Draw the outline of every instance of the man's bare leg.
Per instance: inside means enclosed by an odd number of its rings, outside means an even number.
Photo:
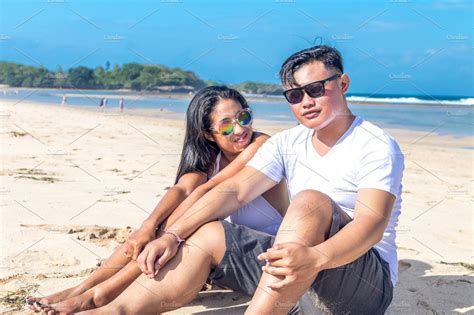
[[[314,246],[324,241],[328,236],[332,221],[333,206],[330,198],[320,192],[312,190],[307,190],[299,193],[291,203],[276,236],[275,244],[290,242],[298,243],[307,246]],[[274,290],[267,287],[267,284],[281,281],[282,279],[264,272],[261,278],[256,291],[247,310],[246,314],[286,314],[312,284],[315,278],[310,279],[306,282],[300,282],[293,285],[289,285],[283,289],[279,290]],[[347,216],[346,220],[350,220]]]
[[[119,271],[131,261],[131,259],[125,255],[125,249],[124,245],[120,245],[107,260],[102,263],[100,267],[96,270],[86,279],[78,285],[53,294],[42,298],[38,298],[30,297],[29,299],[39,302],[46,305],[53,304],[81,294],[98,284],[110,278]],[[29,307],[37,313],[42,310],[34,305]]]
[[[212,222],[203,226],[190,237],[179,249],[177,255],[162,268],[153,280],[142,274],[123,292],[112,302],[100,308],[80,313],[81,314],[155,314],[179,308],[188,303],[198,294],[209,275],[211,268],[220,262],[225,252],[225,237],[223,225],[218,222]]]

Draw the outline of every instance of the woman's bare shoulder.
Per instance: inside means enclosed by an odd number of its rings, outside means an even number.
[[[263,143],[264,142],[270,138],[270,136],[269,135],[262,132],[254,132],[253,142]]]
[[[194,171],[183,174],[175,185],[177,187],[183,188],[187,191],[189,190],[193,190],[198,186],[204,184],[207,180],[207,175],[203,172],[195,171]]]

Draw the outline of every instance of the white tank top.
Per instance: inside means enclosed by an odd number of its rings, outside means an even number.
[[[225,219],[233,224],[244,225],[255,230],[267,233],[275,236],[282,221],[282,216],[272,205],[261,196],[258,197],[233,213],[229,217]],[[220,168],[221,152],[217,156],[213,171],[211,175],[211,178],[215,176],[219,171]]]

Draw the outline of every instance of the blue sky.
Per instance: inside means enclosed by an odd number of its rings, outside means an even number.
[[[313,1],[291,0],[251,1],[197,1],[175,0],[147,1],[69,1],[65,0],[13,1],[1,0],[0,38],[1,60],[44,66],[53,70],[60,64],[64,69],[81,65],[92,67],[99,65],[134,62],[162,64],[194,71],[202,78],[225,83],[236,83],[249,80],[278,83],[277,73],[281,64],[290,54],[321,42],[334,46],[341,51],[345,60],[345,71],[352,79],[350,93],[422,95],[426,97],[440,95],[473,96],[472,26],[473,14],[471,1],[414,1],[406,0],[372,1]]]

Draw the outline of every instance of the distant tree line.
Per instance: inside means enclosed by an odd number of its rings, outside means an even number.
[[[54,72],[44,67],[37,67],[24,65],[11,62],[0,62],[0,84],[5,84],[15,87],[67,88],[90,89],[114,89],[151,90],[159,90],[163,88],[170,90],[178,89],[191,90],[202,88],[208,84],[191,71],[187,71],[177,68],[171,68],[160,65],[144,65],[135,63],[125,64],[121,66],[115,65],[111,70],[108,62],[105,67],[100,66],[93,69],[82,66],[70,68],[65,72],[59,65]]]
[[[251,94],[262,95],[262,94],[269,95],[282,95],[283,91],[283,88],[278,84],[263,83],[257,82],[253,82],[247,81],[247,82],[236,84],[231,85],[231,87],[247,94]]]
[[[195,73],[177,68],[172,68],[161,65],[155,65],[132,63],[120,65],[114,65],[111,69],[110,62],[105,63],[105,67],[99,66],[94,69],[82,66],[74,67],[64,71],[61,66],[57,66],[56,70],[52,71],[42,66],[38,67],[9,62],[0,62],[0,83],[14,87],[22,87],[84,89],[120,89],[179,92],[196,90],[209,85],[215,85],[217,82],[201,80]],[[243,82],[245,83],[231,85],[232,87],[249,94],[281,94],[282,90],[280,85],[254,82]]]

